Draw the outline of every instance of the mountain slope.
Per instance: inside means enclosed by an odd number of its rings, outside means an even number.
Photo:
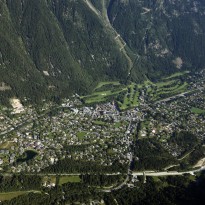
[[[205,66],[205,2],[201,0],[192,1],[164,0],[151,1],[147,0],[142,1],[136,0],[56,0],[1,0],[0,5],[0,96],[1,102],[13,96],[22,98],[25,96],[36,102],[44,98],[49,99],[68,96],[72,93],[76,92],[81,94],[91,91],[98,81],[117,80],[125,81],[130,80],[138,82],[148,77],[154,80],[167,73],[175,72],[180,69],[187,69],[191,70],[200,69]]]
[[[191,1],[169,0],[164,0],[152,1],[146,0],[142,1],[136,0],[111,0],[108,7],[108,13],[111,24],[124,39],[127,44],[133,52],[138,53],[145,64],[145,71],[147,75],[155,77],[152,72],[156,72],[163,73],[175,71],[178,69],[196,69],[203,68],[205,64],[204,58],[205,54],[205,3],[203,0]]]
[[[94,84],[101,80],[118,79],[126,78],[127,74],[127,61],[109,35],[103,25],[95,15],[90,10],[86,4],[81,1],[58,1],[34,0],[30,1],[26,0],[19,0],[15,1],[10,0],[1,2],[1,20],[0,38],[1,46],[0,45],[1,58],[0,81],[11,87],[11,89],[0,93],[0,94],[9,96],[16,95],[21,97],[26,96],[32,98],[36,101],[44,97],[56,95],[61,96],[65,96],[73,92],[84,93],[90,90]]]

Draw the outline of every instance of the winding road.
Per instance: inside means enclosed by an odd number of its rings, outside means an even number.
[[[133,66],[134,65],[132,60],[127,52],[125,48],[127,44],[126,43],[124,40],[111,24],[107,13],[107,9],[106,7],[105,0],[101,0],[102,10],[102,12],[101,12],[95,8],[95,6],[89,1],[91,0],[84,0],[84,1],[87,5],[98,17],[103,23],[104,25],[108,30],[112,34],[113,38],[118,46],[120,51],[122,52],[124,56],[127,60],[128,64],[128,77],[130,74],[131,70]]]

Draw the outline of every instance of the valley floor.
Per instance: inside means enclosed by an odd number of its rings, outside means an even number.
[[[21,113],[17,113],[2,107],[0,117],[1,122],[0,129],[0,166],[2,177],[8,180],[16,175],[18,180],[22,172],[25,177],[39,177],[39,191],[43,187],[50,189],[57,186],[63,186],[67,184],[87,184],[99,192],[107,193],[123,189],[125,187],[135,187],[139,177],[142,176],[145,183],[147,177],[152,177],[194,175],[204,170],[203,163],[199,163],[205,156],[204,138],[205,128],[205,118],[203,109],[205,105],[204,72],[193,74],[190,79],[188,71],[162,79],[159,83],[147,81],[140,85],[133,83],[129,85],[124,85],[118,82],[101,82],[90,95],[81,97],[77,95],[70,99],[64,99],[60,106],[52,103],[46,103],[41,107],[25,106]],[[96,184],[92,184],[92,180],[96,180]],[[36,188],[31,186],[32,191]],[[3,198],[5,193],[1,193]]]

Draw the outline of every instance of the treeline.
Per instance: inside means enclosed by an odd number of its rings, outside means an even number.
[[[99,81],[112,80],[121,80],[126,78],[128,63],[125,57],[120,51],[112,37],[108,35],[101,22],[89,9],[84,2],[68,1],[34,1],[25,0],[23,7],[19,1],[2,1],[0,5],[0,12],[2,16],[0,28],[0,83],[4,82],[11,87],[10,93],[22,99],[26,96],[31,99],[31,103],[39,103],[43,99],[51,99],[57,97],[68,97],[73,93],[84,94],[92,90]],[[65,19],[64,14],[65,10],[70,10]],[[10,97],[6,90],[5,98]],[[21,18],[21,21],[16,20]]]
[[[30,193],[20,196],[9,201],[3,201],[2,204],[5,205],[55,205],[60,204],[62,205],[79,203],[82,204],[82,203],[89,204],[91,200],[96,200],[96,198],[99,202],[103,198],[103,194],[94,190],[95,189],[87,186],[87,185],[80,183],[67,183],[69,184],[65,184],[62,186],[58,186],[51,189],[49,189],[45,188],[42,192],[41,194],[34,193]]]
[[[30,193],[20,196],[9,201],[4,201],[0,204],[7,205],[51,205],[62,204],[60,205],[81,203],[90,204],[90,202],[95,200],[100,201],[103,199],[106,205],[112,205],[116,203],[116,200],[119,205],[166,205],[205,205],[205,173],[203,173],[198,177],[194,181],[190,175],[179,176],[157,177],[153,178],[148,176],[146,182],[144,185],[142,177],[138,177],[139,180],[132,189],[125,187],[119,190],[107,193],[96,191],[96,188],[84,183],[68,183],[61,186],[57,186],[51,189],[45,188],[42,190],[41,194],[34,193]],[[86,177],[89,181],[91,178]]]
[[[98,174],[94,175],[90,175],[86,174],[88,175],[82,175],[81,178],[82,182],[85,184],[92,186],[98,186],[103,187],[104,185],[104,187],[113,185],[117,184],[121,181],[126,177],[124,177],[121,175],[100,175]]]
[[[159,170],[166,167],[167,166],[176,162],[176,159],[166,150],[163,147],[160,143],[155,140],[157,139],[144,139],[142,140],[137,140],[135,148],[133,167],[134,170]]]
[[[181,1],[174,5],[172,1],[167,1],[164,5],[163,11],[159,9],[161,4],[157,1],[153,1],[145,0],[141,3],[133,0],[125,4],[123,2],[115,1],[110,1],[108,12],[109,17],[114,27],[121,35],[128,45],[131,50],[142,56],[146,56],[145,60],[139,59],[143,62],[138,61],[132,72],[133,75],[144,68],[143,73],[147,72],[147,76],[155,79],[161,76],[162,73],[169,73],[176,71],[176,67],[172,61],[178,56],[182,57],[183,63],[182,68],[190,69],[203,68],[205,64],[205,61],[203,57],[205,53],[205,39],[204,35],[199,35],[205,32],[205,21],[202,14],[204,10],[205,4],[202,0],[197,0],[198,5],[196,7],[198,12],[193,12],[194,3],[190,1]],[[164,49],[167,49],[172,52],[161,56],[161,53]],[[142,15],[144,8],[148,8],[151,10],[146,15]],[[197,23],[198,27],[196,32],[194,32],[194,25],[193,21]],[[174,14],[174,11],[180,14],[177,18]],[[155,47],[157,41],[159,46],[159,48]],[[148,25],[149,30],[143,25]],[[153,12],[158,10],[160,12]],[[120,16],[119,13],[119,7],[120,9]]]
[[[42,182],[42,178],[40,176],[30,175],[20,175],[2,176],[1,174],[0,179],[0,192],[8,192],[13,191],[32,190],[41,189]]]
[[[182,155],[195,148],[196,145],[198,145],[199,141],[196,135],[193,134],[187,131],[182,131],[180,132],[174,132],[172,136],[171,137],[168,142],[169,144],[178,145],[182,151],[181,155]]]
[[[126,173],[126,166],[124,166],[121,164],[117,162],[112,162],[114,163],[110,166],[105,166],[98,164],[100,163],[94,162],[84,161],[80,161],[69,159],[66,158],[57,162],[57,163],[46,168],[41,172],[46,173],[97,173],[110,173],[117,172]]]
[[[188,160],[189,160],[189,164],[191,165],[195,165],[198,161],[204,157],[205,157],[205,147],[204,147],[201,145],[200,145],[196,147],[194,151],[190,154]]]
[[[196,165],[198,161],[205,157],[205,147],[201,146],[203,145],[200,145],[196,146],[194,150],[185,158],[184,158],[180,164],[180,170],[186,170],[191,168],[195,165]],[[174,167],[173,168],[174,170]],[[176,168],[175,169],[176,171]]]
[[[196,181],[192,181],[189,175],[183,176],[179,176],[159,177],[159,181],[155,181],[152,177],[147,177],[147,181],[146,184],[141,184],[136,187],[132,189],[123,189],[115,192],[109,195],[106,199],[106,205],[112,205],[113,199],[116,199],[119,205],[160,205],[158,204],[165,205],[205,205],[205,178],[203,173]]]

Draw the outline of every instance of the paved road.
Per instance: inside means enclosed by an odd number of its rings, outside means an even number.
[[[105,192],[109,192],[121,189],[122,187],[123,189],[123,186],[127,185],[129,181],[130,175],[133,176],[159,176],[157,177],[162,176],[181,176],[185,174],[189,174],[193,175],[198,172],[200,172],[204,170],[205,170],[205,167],[201,167],[200,169],[196,169],[194,170],[181,172],[175,171],[167,172],[169,171],[158,172],[152,171],[136,172],[132,172],[132,174],[130,170],[129,169],[126,177],[126,178],[121,184],[116,187],[111,188],[107,189],[103,189],[100,191]]]
[[[110,189],[110,191],[119,190],[120,189],[127,184],[129,180],[129,176],[130,170],[128,170],[128,173],[125,180],[119,185],[116,187]]]
[[[119,185],[117,187],[113,187],[113,188],[109,190],[111,191],[118,190],[120,189],[128,183],[130,176],[131,172],[130,167],[133,160],[133,155],[131,152],[129,163],[129,167],[127,173],[126,179]],[[132,121],[130,118],[130,122],[125,133],[125,136],[129,135],[127,134],[130,133],[132,126],[131,127],[132,123]]]
[[[200,167],[202,168],[188,171],[180,172],[176,171],[172,171],[168,172],[170,171],[157,172],[151,171],[137,172],[133,172],[132,175],[135,176],[144,176],[142,175],[151,176],[177,176],[187,174],[191,174],[193,175],[195,173],[200,172],[204,170],[205,170],[205,167]]]
[[[61,176],[73,176],[88,175],[97,175],[101,173],[95,173],[97,174],[93,173],[23,173],[23,174],[23,175],[34,176],[58,176],[56,175]],[[103,175],[110,176],[123,175],[123,173],[117,172],[115,173],[111,173],[101,174]],[[12,176],[13,174],[18,175],[18,174],[21,175],[22,173],[2,173],[0,175],[7,176]]]

